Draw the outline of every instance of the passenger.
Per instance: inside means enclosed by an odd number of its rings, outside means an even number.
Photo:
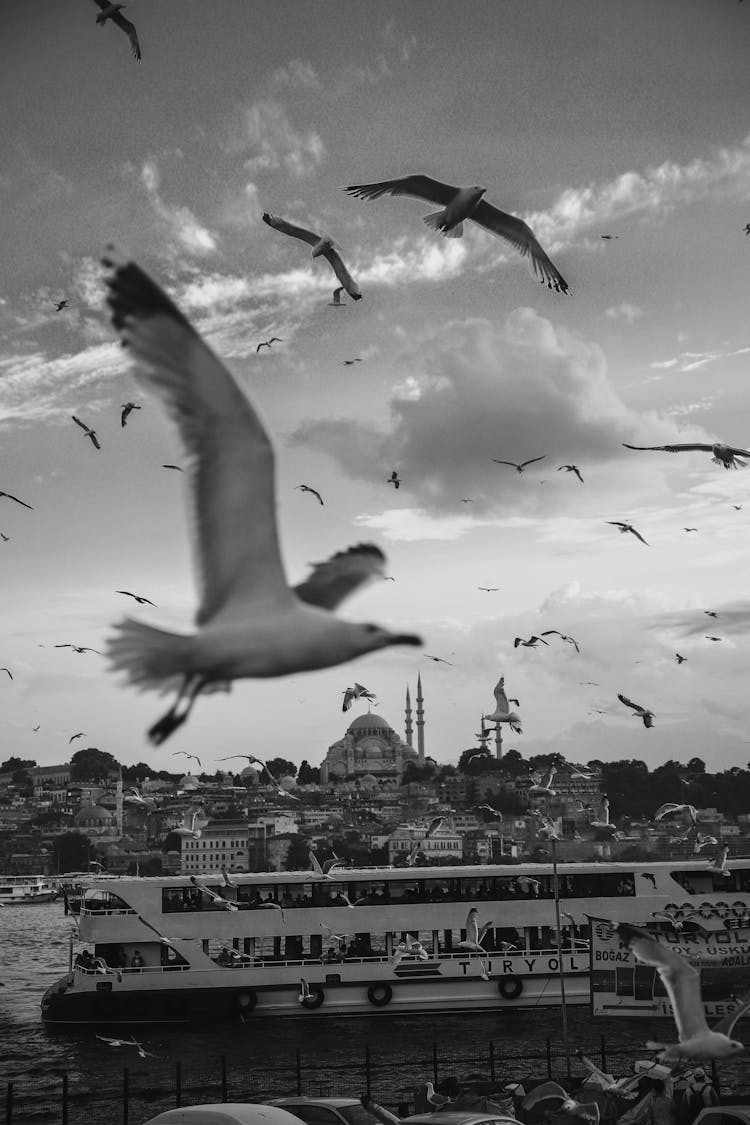
[[[229,951],[227,947],[223,947],[216,959],[216,963],[222,966],[228,966],[230,963],[230,955]]]
[[[131,967],[136,968],[141,968],[145,966],[145,962],[139,950],[135,949],[131,959]]]
[[[688,1084],[688,1096],[689,1120],[693,1122],[703,1108],[709,1108],[719,1104],[719,1099],[713,1084],[703,1068],[699,1067],[694,1070]]]

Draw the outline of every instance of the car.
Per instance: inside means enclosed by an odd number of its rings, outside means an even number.
[[[695,1119],[694,1125],[750,1125],[750,1105],[733,1105],[727,1104],[702,1109]]]
[[[194,1105],[167,1110],[150,1119],[143,1125],[299,1125],[298,1119],[285,1110],[262,1104],[252,1103],[219,1103]]]
[[[271,1099],[265,1104],[282,1108],[308,1125],[380,1125],[376,1118],[363,1107],[359,1099],[348,1097],[309,1097],[298,1095]]]
[[[431,1113],[423,1113],[414,1115],[401,1119],[401,1125],[520,1125],[515,1118],[474,1110],[438,1110]]]

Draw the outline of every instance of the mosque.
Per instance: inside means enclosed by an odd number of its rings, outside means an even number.
[[[404,740],[381,716],[372,712],[356,716],[349,725],[343,738],[331,745],[320,768],[320,781],[324,785],[347,781],[366,780],[371,784],[401,783],[403,773],[407,764],[424,765],[425,759],[424,736],[424,710],[421,677],[418,677],[416,703],[417,748],[414,748],[411,700],[408,686],[406,692]]]

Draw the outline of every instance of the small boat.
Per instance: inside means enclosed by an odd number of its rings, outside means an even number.
[[[6,875],[0,877],[0,906],[11,905],[22,905],[48,903],[54,901],[58,894],[56,886],[52,880],[46,876],[38,875]]]

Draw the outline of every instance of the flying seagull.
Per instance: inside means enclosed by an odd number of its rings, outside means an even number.
[[[718,612],[714,611],[703,611],[705,615],[707,615],[715,619],[718,618]]]
[[[705,639],[707,639],[713,642],[721,642],[722,638],[714,635],[705,635]]]
[[[93,445],[98,451],[102,448],[98,440],[96,432],[75,416],[71,416],[73,421],[81,428],[84,430],[85,434],[91,441]]]
[[[235,902],[226,899],[220,894],[212,890],[199,881],[194,875],[190,875],[190,882],[208,898],[210,899],[214,906],[231,912],[239,910],[238,906]]]
[[[641,718],[645,727],[648,728],[652,727],[654,716],[653,712],[633,702],[622,694],[618,693],[618,699],[625,705],[633,709],[636,716]]]
[[[389,477],[387,483],[392,483],[397,491],[399,487],[401,482],[398,476],[397,470],[393,470],[390,479]]]
[[[363,361],[361,357],[356,357],[351,359],[347,359],[343,361],[342,365],[349,366],[353,365],[358,362],[362,362]]]
[[[52,647],[58,648],[62,648],[66,647],[71,648],[75,653],[82,654],[88,652],[92,652],[100,655],[104,655],[97,649],[85,646],[80,646],[70,643],[62,643],[60,644],[56,644]]]
[[[675,658],[678,664],[679,665],[687,661],[687,658],[675,651]]]
[[[374,200],[386,195],[415,197],[440,206],[442,210],[426,215],[423,221],[432,229],[452,237],[461,237],[463,233],[463,221],[470,219],[511,244],[522,256],[527,258],[534,275],[543,283],[559,292],[567,293],[570,287],[544,251],[530,227],[520,219],[498,209],[482,199],[487,189],[477,186],[461,188],[446,184],[422,174],[416,174],[373,184],[350,185],[345,190],[352,196],[364,199]]]
[[[618,527],[621,533],[625,533],[630,532],[644,544],[649,545],[636,529],[631,524],[620,521],[605,521],[609,524]]]
[[[516,637],[514,640],[514,648],[517,648],[518,646],[535,648],[540,643],[548,646],[549,642],[545,641],[542,637],[533,635],[526,640],[520,637]]]
[[[328,303],[329,307],[340,308],[347,308],[346,303],[341,303],[341,294],[343,290],[344,286],[340,286],[335,288],[332,295],[332,300]]]
[[[736,1023],[750,1008],[750,1001],[742,1002],[710,1031],[706,1022],[701,993],[700,972],[678,953],[655,939],[645,930],[625,923],[618,923],[615,927],[621,939],[639,961],[656,968],[670,999],[678,1034],[678,1043],[668,1045],[652,1042],[646,1043],[647,1049],[661,1052],[658,1061],[667,1063],[685,1060],[708,1061],[736,1056],[746,1051],[745,1045],[729,1037]]]
[[[61,311],[69,306],[67,299],[63,299],[58,301],[56,305],[55,311],[57,312]]]
[[[172,464],[163,464],[162,467],[166,469],[176,470],[181,472],[184,470],[180,466]]]
[[[27,503],[8,493],[0,490],[0,498],[4,497],[15,502],[20,505],[25,507],[30,510],[33,510],[33,507]]]
[[[10,679],[13,680],[13,677],[10,671],[7,667],[1,667],[0,670],[6,672]]]
[[[443,658],[438,657],[430,654],[424,653],[424,657],[433,661],[434,662],[443,663],[449,666],[455,666],[450,662],[449,662]]]
[[[739,511],[742,510],[743,505],[741,504],[733,504],[732,506],[735,510]]]
[[[300,484],[299,486],[295,486],[295,489],[310,493],[316,497],[322,507],[325,504],[319,492],[313,488],[305,484]]]
[[[698,532],[699,529],[692,527],[685,527],[684,526],[683,531],[687,533],[692,532]]]
[[[666,445],[653,447],[642,447],[623,443],[624,447],[636,450],[663,451],[674,453],[692,451],[712,452],[712,461],[716,464],[721,464],[726,469],[744,468],[746,464],[738,458],[750,458],[750,451],[720,443],[709,444],[703,443],[693,443]]]
[[[12,537],[7,535],[4,533],[0,532],[0,538],[3,542],[7,542],[11,540]]]
[[[147,604],[156,608],[156,604],[144,597],[128,591],[122,590],[117,590],[116,593],[127,596],[135,600],[139,604]]]
[[[719,874],[726,877],[730,877],[731,873],[727,867],[727,863],[729,852],[729,846],[725,844],[722,849],[721,857],[709,861],[708,866],[708,870],[715,874]]]
[[[542,456],[531,459],[519,464],[510,461],[500,460],[493,458],[491,459],[494,463],[513,466],[518,473],[524,472],[525,466],[539,461],[545,459],[546,455],[542,455]]]
[[[578,478],[581,483],[584,483],[579,469],[576,465],[572,464],[567,464],[558,467],[558,471],[564,470],[568,472],[573,472]]]
[[[580,649],[578,644],[575,639],[568,635],[563,634],[557,630],[553,629],[551,630],[542,631],[541,636],[542,637],[550,635],[558,635],[562,641],[566,642],[573,645],[577,653],[580,653]]]
[[[101,10],[95,21],[102,27],[108,19],[126,33],[129,39],[133,56],[139,62],[142,56],[135,26],[120,13],[125,6],[121,3],[112,3],[107,0],[93,0]]]
[[[265,223],[279,232],[302,240],[312,246],[312,258],[323,256],[328,262],[341,285],[353,300],[360,300],[362,296],[361,290],[348,271],[332,239],[291,223],[283,219],[264,211],[262,218]]]
[[[532,783],[529,789],[529,794],[535,794],[556,795],[556,791],[551,788],[555,775],[557,771],[555,765],[549,767],[546,777],[543,778],[542,774],[537,772],[531,771],[530,776]]]
[[[689,804],[668,802],[661,805],[654,813],[654,821],[660,821],[666,817],[682,812],[687,812],[690,821],[693,826],[697,823],[697,810],[695,806]]]
[[[172,756],[185,756],[189,759],[196,761],[200,769],[202,769],[202,760],[198,756],[182,751],[173,752]]]
[[[504,689],[504,676],[501,676],[494,689],[495,709],[491,715],[482,715],[482,719],[497,723],[508,723],[513,731],[518,734],[522,733],[520,716],[510,709],[510,703]]]
[[[376,703],[376,698],[374,694],[361,684],[355,682],[353,687],[347,687],[343,693],[344,696],[342,708],[343,713],[349,710],[354,700],[360,698],[364,698]]]
[[[283,342],[282,338],[273,337],[268,340],[261,342],[256,346],[256,354],[258,354],[261,348],[265,347],[271,349],[273,342]]]
[[[173,706],[149,730],[150,740],[159,745],[186,720],[199,693],[209,684],[243,678],[269,678],[333,666],[396,644],[420,645],[422,639],[412,633],[392,632],[380,626],[343,621],[330,612],[368,579],[383,573],[384,554],[373,544],[360,544],[316,565],[307,580],[291,590],[282,567],[276,524],[273,446],[264,426],[232,376],[162,290],[135,263],[104,259],[112,271],[106,282],[113,324],[136,360],[136,378],[161,396],[174,418],[190,454],[197,515],[196,521],[202,590],[195,634],[178,635],[128,619],[119,624],[108,650],[112,665],[145,690],[158,690],[179,676],[182,682]]]
[[[77,733],[70,737],[69,740],[69,744],[73,742],[75,740],[81,737],[84,737],[86,732],[77,732]]]
[[[492,587],[493,588],[483,587],[479,586],[477,589],[484,592],[498,592],[500,588]]]
[[[600,238],[604,240],[616,240],[620,237],[616,235],[606,234],[600,234]]]
[[[139,410],[143,407],[132,402],[128,402],[122,405],[121,410],[121,427],[125,427],[128,417],[133,410]]]

